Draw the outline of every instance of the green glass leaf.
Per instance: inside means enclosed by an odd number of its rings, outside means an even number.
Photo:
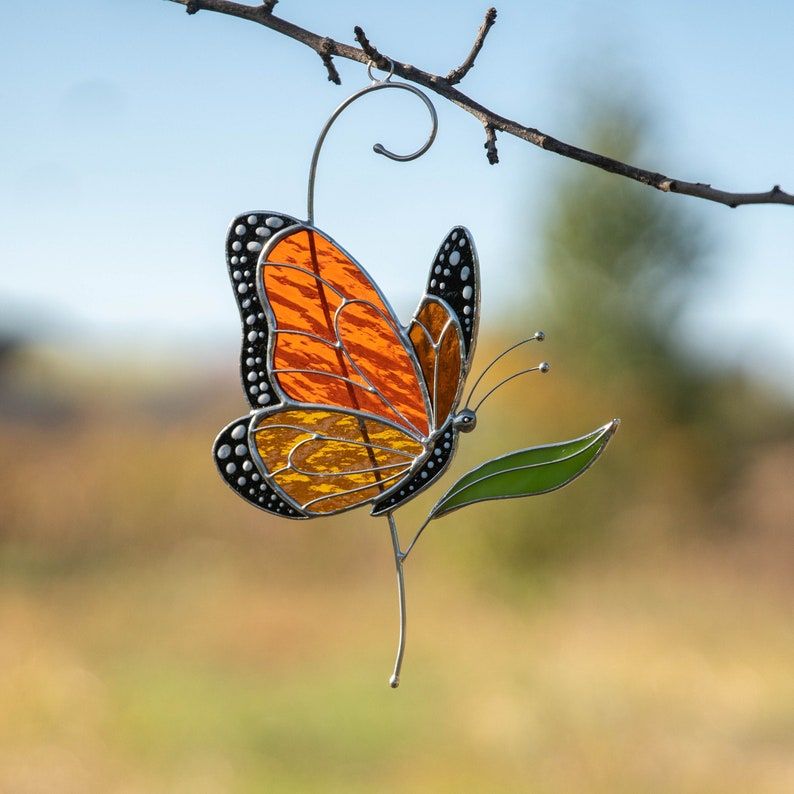
[[[541,494],[561,488],[582,474],[599,456],[617,429],[620,421],[616,419],[587,435],[576,439],[517,451],[484,463],[459,479],[438,502],[431,512],[431,518],[437,518],[465,506],[486,500],[512,498]]]

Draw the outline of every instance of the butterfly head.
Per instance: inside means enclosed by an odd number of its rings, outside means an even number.
[[[475,412],[469,408],[464,408],[455,415],[453,419],[453,426],[461,432],[470,432],[475,429],[477,420]]]

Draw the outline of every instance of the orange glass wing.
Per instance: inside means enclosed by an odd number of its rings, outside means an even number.
[[[328,514],[352,508],[373,500],[398,483],[408,474],[415,459],[425,453],[425,447],[404,430],[373,418],[360,417],[341,411],[312,408],[276,409],[264,416],[253,433],[254,442],[267,472],[269,480],[280,488],[294,504],[310,516]]]
[[[461,374],[464,359],[463,344],[459,324],[446,306],[431,296],[425,296],[409,328],[409,336],[419,361],[428,391],[432,408],[434,429],[440,428],[457,405],[461,385]]]
[[[397,321],[375,286],[360,266],[334,243],[316,230],[298,226],[277,242],[261,263],[260,270],[264,293],[273,315],[274,344],[271,373],[284,393],[294,401],[364,411],[400,425],[417,438],[425,437],[429,431],[427,400],[418,366]]]

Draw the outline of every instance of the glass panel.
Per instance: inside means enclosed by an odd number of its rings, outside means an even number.
[[[271,251],[267,261],[294,265],[316,274],[332,284],[336,290],[352,298],[357,297],[370,302],[385,313],[389,313],[369,278],[355,262],[339,249],[336,245],[319,234],[303,228],[283,238]]]
[[[454,227],[440,247],[433,262],[427,288],[428,295],[440,297],[450,306],[460,320],[463,332],[464,344],[467,355],[471,350],[476,333],[477,325],[479,278],[477,256],[471,239],[466,229],[462,227]]]
[[[420,388],[415,367],[403,342],[387,319],[371,305],[351,302],[340,311],[338,321],[339,335],[352,360],[372,385],[393,409],[388,417],[403,424],[408,422],[424,436],[429,432],[425,403]]]
[[[338,412],[313,409],[291,409],[271,413],[263,419],[254,434],[256,446],[269,473],[286,494],[302,506],[321,499],[307,508],[310,512],[324,513],[365,502],[377,496],[409,471],[414,459],[424,453],[424,446],[400,430],[376,421]]]
[[[619,421],[615,420],[584,437],[565,442],[520,450],[487,462],[465,475],[444,495],[431,512],[432,517],[438,517],[460,507],[489,499],[510,498],[540,494],[562,487],[583,473],[601,453],[617,429]]]
[[[427,411],[412,356],[397,331],[397,321],[385,306],[374,285],[359,266],[335,245],[314,231],[299,229],[279,242],[271,252],[263,268],[264,288],[276,321],[276,329],[303,333],[277,334],[273,360],[273,373],[284,392],[294,400],[368,411],[401,424],[418,436],[428,433]],[[374,391],[363,388],[357,368],[365,374]],[[279,370],[307,370],[300,372],[284,372]]]
[[[461,374],[461,348],[462,342],[456,327],[448,324],[450,315],[446,308],[432,299],[426,298],[410,329],[409,334],[421,366],[436,415],[436,428],[441,427],[453,408],[458,391]],[[438,343],[443,332],[443,340],[437,352],[433,345]]]

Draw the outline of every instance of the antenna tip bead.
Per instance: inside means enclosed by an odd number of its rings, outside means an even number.
[[[540,342],[544,341],[546,335],[545,334],[542,330],[539,330],[535,332],[534,337],[535,340]]]
[[[550,372],[549,371],[551,367],[549,363],[547,362],[541,362],[538,367],[538,369],[541,373],[546,374],[544,373]]]

